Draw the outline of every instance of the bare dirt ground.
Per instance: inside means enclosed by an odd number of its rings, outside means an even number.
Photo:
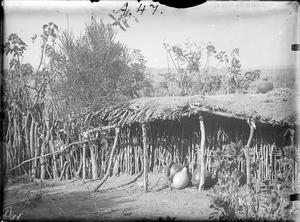
[[[92,192],[100,181],[84,181],[80,180],[58,181],[49,180],[15,184],[7,184],[4,191],[5,198],[4,205],[10,204],[12,207],[12,214],[17,215],[22,214],[20,219],[33,220],[95,220],[99,221],[103,220],[107,221],[116,220],[151,220],[155,221],[162,220],[208,220],[211,210],[209,207],[210,199],[208,195],[210,190],[199,191],[194,187],[188,187],[182,190],[171,189],[167,187],[167,181],[162,174],[149,173],[149,192],[144,193],[142,184],[143,180],[143,175],[122,175],[118,177],[109,178],[100,188],[97,192]]]

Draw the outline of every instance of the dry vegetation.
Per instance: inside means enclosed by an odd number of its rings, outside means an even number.
[[[144,58],[138,50],[131,51],[121,44],[114,42],[115,31],[109,26],[94,20],[87,27],[84,37],[76,38],[71,34],[59,35],[57,26],[51,22],[43,26],[41,63],[36,71],[30,64],[22,64],[22,55],[28,46],[15,34],[11,34],[5,45],[5,53],[13,56],[5,73],[8,80],[5,86],[5,139],[4,143],[5,197],[4,219],[78,219],[101,220],[120,219],[124,220],[140,218],[152,220],[219,219],[285,220],[293,218],[296,210],[288,199],[288,193],[298,192],[298,163],[295,157],[299,152],[296,137],[296,100],[299,96],[292,88],[292,79],[278,75],[275,80],[275,90],[262,95],[247,93],[260,77],[261,72],[257,70],[243,73],[239,61],[239,49],[234,49],[228,58],[224,51],[217,52],[212,43],[207,43],[204,48],[197,48],[184,51],[180,46],[166,47],[170,56],[187,64],[186,68],[176,67],[176,73],[166,73],[164,81],[171,77],[173,86],[164,84],[156,92],[144,74]],[[165,167],[172,161],[187,165],[191,174],[201,163],[210,174],[216,173],[215,184],[208,190],[197,191],[192,187],[182,190],[169,190],[163,174]],[[209,64],[209,58],[216,58],[219,63],[225,63],[226,73],[219,73],[217,68],[212,69]],[[249,126],[245,120],[255,120],[256,127],[253,139],[249,140]],[[150,172],[148,180],[149,193],[145,193],[144,182],[140,176],[148,170]],[[242,186],[241,181],[245,176],[247,169],[251,169],[251,184]],[[139,98],[141,90],[147,95],[174,95],[178,96]],[[206,60],[205,67],[199,68],[198,64],[201,59]],[[54,41],[60,41],[61,51],[54,47]],[[204,125],[200,134],[199,118]],[[201,58],[202,50],[207,58]],[[249,155],[244,154],[247,148]]]

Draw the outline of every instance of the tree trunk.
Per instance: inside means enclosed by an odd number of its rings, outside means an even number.
[[[117,145],[119,133],[120,132],[120,128],[116,127],[118,128],[115,128],[115,135],[114,142],[111,152],[108,165],[107,169],[106,174],[102,180],[101,180],[99,185],[93,190],[96,191],[100,188],[100,187],[108,178],[109,177],[112,166],[112,162],[114,153]]]
[[[199,117],[200,125],[201,138],[200,147],[200,168],[201,166],[200,177],[199,190],[203,190],[204,188],[203,186],[205,182],[205,159],[204,155],[205,143],[205,128],[203,118],[203,116],[201,116]]]
[[[147,133],[146,124],[143,123],[142,126],[142,134],[143,142],[144,158],[144,191],[147,192],[148,190],[148,157],[147,146],[148,148],[147,141]]]

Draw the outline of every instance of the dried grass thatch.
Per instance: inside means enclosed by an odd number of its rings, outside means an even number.
[[[203,96],[167,97],[152,97],[135,99],[116,105],[102,108],[90,111],[86,118],[86,122],[99,120],[95,122],[104,122],[109,125],[117,125],[122,126],[136,123],[150,122],[158,119],[165,120],[169,120],[180,119],[181,117],[195,115],[202,113],[206,113],[233,118],[241,119],[245,119],[249,117],[254,117],[257,122],[274,125],[287,126],[294,126],[297,116],[296,104],[298,97],[292,90],[282,88],[272,91],[266,94],[242,94],[220,95]]]

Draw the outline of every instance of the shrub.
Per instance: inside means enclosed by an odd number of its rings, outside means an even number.
[[[218,168],[217,172],[221,172],[223,174],[219,174],[218,182],[210,195],[212,199],[210,206],[215,211],[210,215],[210,219],[214,219],[230,221],[246,220],[255,221],[276,220],[274,221],[290,220],[292,205],[289,199],[289,192],[291,183],[287,180],[275,180],[271,182],[267,180],[262,182],[258,181],[252,183],[250,187],[246,185],[240,187],[240,179],[242,178],[243,174],[237,170],[238,159],[243,157],[241,156],[242,146],[233,143],[224,147],[221,153],[220,149],[214,152],[214,166]],[[236,152],[231,151],[235,148]]]

